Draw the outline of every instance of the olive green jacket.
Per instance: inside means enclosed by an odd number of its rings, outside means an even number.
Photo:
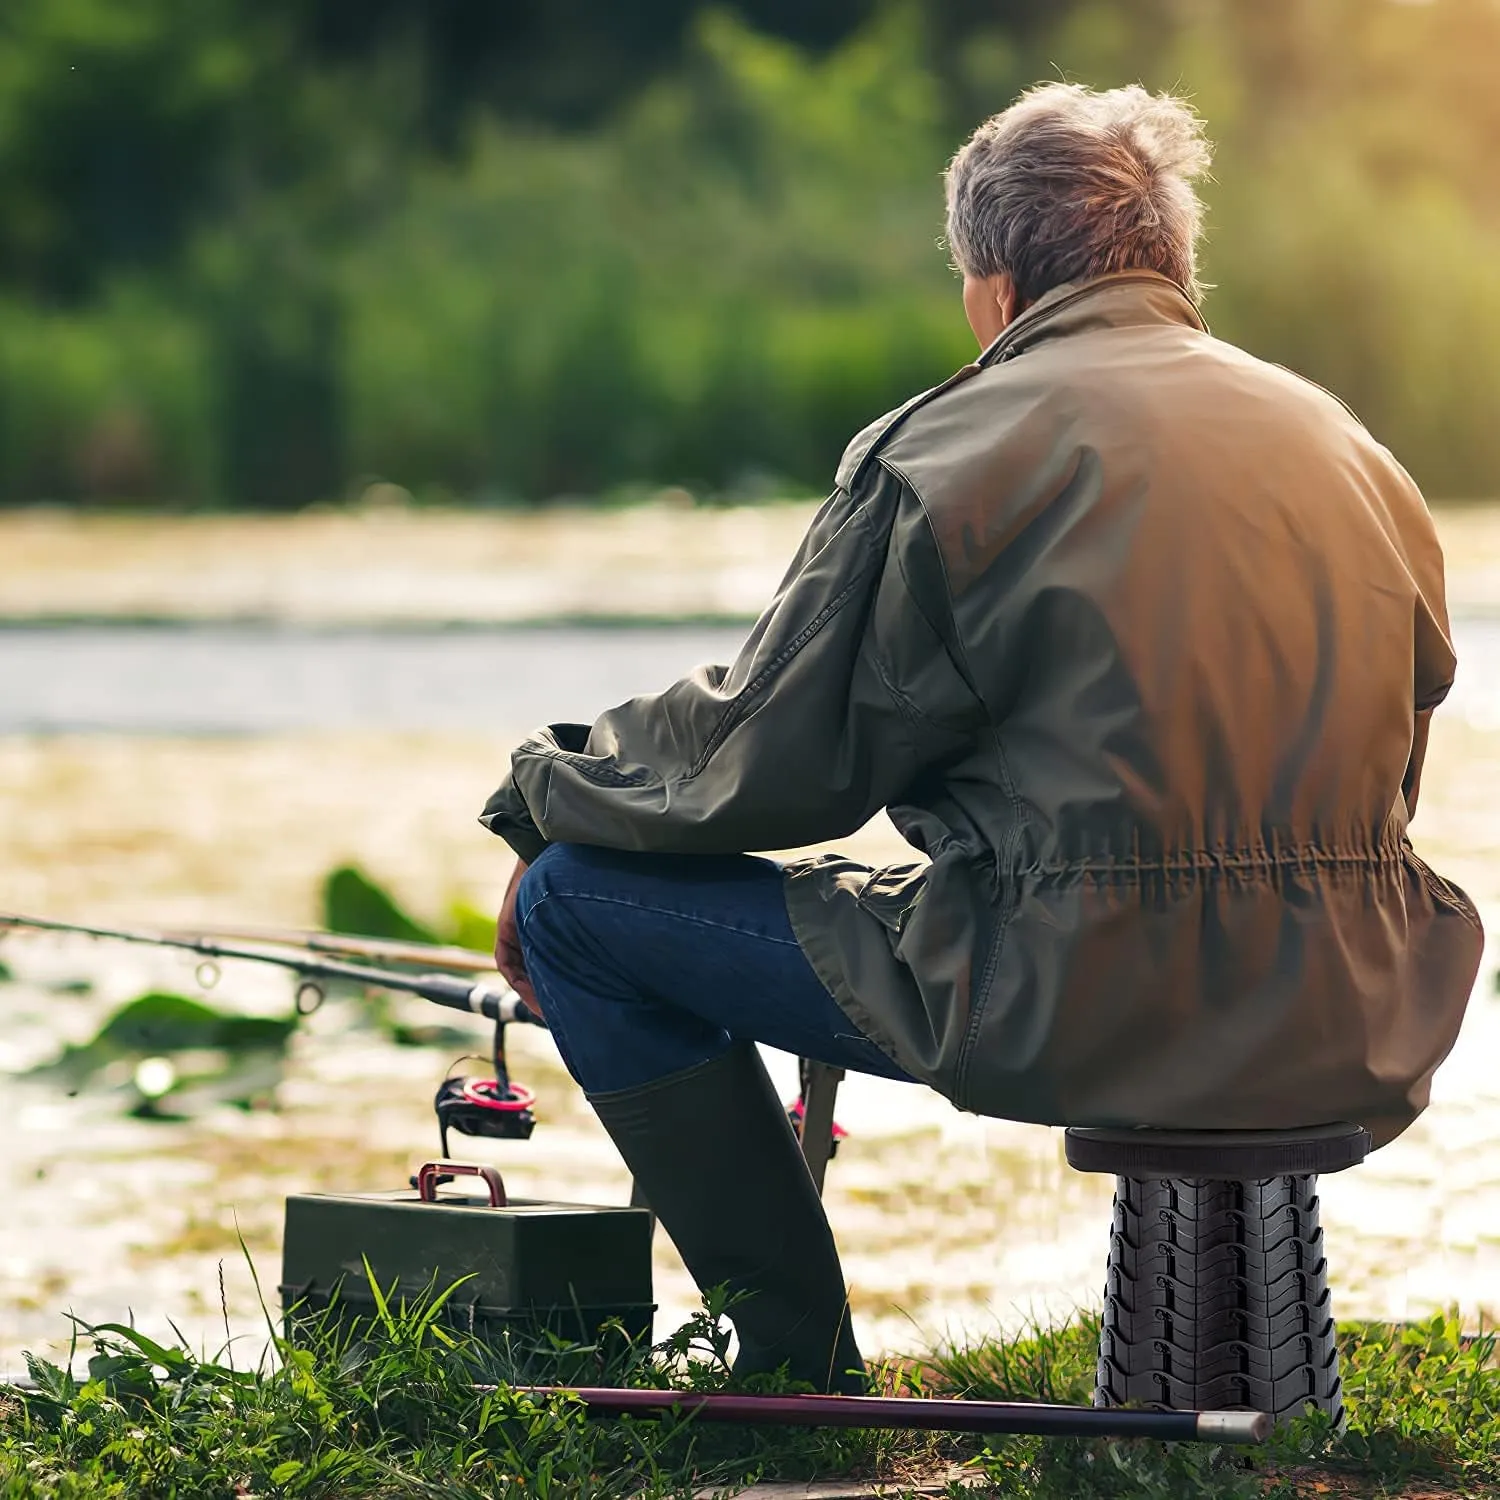
[[[1417,859],[1406,837],[1431,711],[1455,674],[1435,528],[1414,482],[1340,403],[1312,384],[1209,336],[1188,296],[1165,278],[1130,271],[1048,293],[969,366],[859,434],[781,587],[732,666],[703,668],[659,695],[626,702],[589,726],[555,725],[524,742],[482,820],[529,860],[549,841],[699,853],[795,847],[847,835],[882,808],[925,860],[875,870],[826,854],[786,866],[788,912],[808,959],[851,1019],[907,1070],[970,1111],[1040,1123],[1270,1129],[1348,1118],[1388,1141],[1426,1106],[1432,1073],[1453,1045],[1480,960],[1481,928],[1471,902]]]

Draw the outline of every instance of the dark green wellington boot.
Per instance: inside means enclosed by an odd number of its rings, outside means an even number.
[[[590,1096],[590,1101],[700,1288],[726,1285],[733,1294],[747,1294],[729,1313],[740,1341],[733,1372],[740,1377],[787,1367],[791,1377],[824,1392],[859,1394],[866,1390],[863,1364],[852,1333],[843,1274],[829,1225],[782,1106],[753,1044],[738,1044],[716,1059],[638,1088]]]

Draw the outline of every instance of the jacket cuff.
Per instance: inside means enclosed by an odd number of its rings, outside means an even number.
[[[520,859],[528,864],[534,861],[550,843],[537,827],[521,794],[510,777],[491,795],[478,821],[490,831],[505,840]]]

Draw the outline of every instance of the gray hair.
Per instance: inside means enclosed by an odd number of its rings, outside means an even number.
[[[1023,306],[1056,286],[1126,269],[1148,269],[1172,278],[1197,301],[1203,293],[1196,274],[1196,247],[1201,231],[1202,205],[1191,183],[1208,172],[1212,152],[1201,121],[1187,102],[1167,94],[1153,95],[1138,85],[1097,92],[1080,84],[1048,83],[1025,92],[1013,106],[982,123],[947,168],[947,241],[957,269],[979,278],[1009,272]]]

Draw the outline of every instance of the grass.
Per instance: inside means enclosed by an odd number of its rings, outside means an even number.
[[[1246,1464],[1243,1456],[1199,1445],[1115,1444],[1018,1438],[979,1458],[993,1494],[1041,1500],[1121,1500],[1162,1496],[1224,1500],[1285,1500],[1305,1496],[1500,1496],[1500,1350],[1493,1332],[1466,1335],[1456,1317],[1439,1315],[1416,1324],[1351,1323],[1340,1327],[1339,1339],[1348,1422],[1343,1435],[1333,1434],[1327,1421],[1313,1414],[1275,1437]],[[1016,1341],[992,1340],[929,1357],[927,1380],[933,1388],[976,1398],[1088,1403],[1092,1391],[1099,1324],[1087,1316],[1061,1329],[1042,1329]]]
[[[665,1500],[714,1486],[731,1491],[769,1472],[786,1475],[931,1472],[951,1451],[942,1437],[704,1428],[688,1420],[588,1422],[579,1403],[565,1396],[539,1400],[513,1388],[520,1384],[617,1384],[715,1390],[728,1384],[723,1304],[710,1299],[700,1315],[653,1349],[632,1348],[617,1336],[586,1346],[536,1339],[484,1347],[443,1321],[445,1294],[397,1303],[371,1280],[378,1315],[368,1323],[342,1322],[327,1313],[299,1321],[295,1343],[270,1324],[277,1359],[254,1370],[237,1369],[228,1346],[211,1359],[163,1345],[122,1324],[78,1325],[79,1342],[92,1347],[85,1372],[29,1357],[32,1388],[0,1388],[0,1498],[255,1500],[393,1500],[397,1497],[536,1497]],[[910,1392],[915,1379],[892,1366],[886,1384]]]
[[[1289,1500],[1293,1496],[1500,1495],[1500,1364],[1493,1335],[1465,1336],[1451,1317],[1409,1326],[1351,1325],[1341,1332],[1350,1425],[1341,1437],[1310,1417],[1253,1454],[1192,1444],[953,1439],[933,1435],[703,1427],[682,1419],[591,1422],[569,1397],[536,1398],[514,1388],[521,1384],[609,1384],[720,1390],[728,1383],[722,1299],[709,1298],[701,1315],[649,1351],[607,1336],[592,1346],[518,1340],[502,1348],[479,1346],[444,1319],[445,1294],[398,1303],[372,1282],[378,1316],[363,1326],[324,1315],[300,1323],[295,1344],[270,1325],[277,1357],[252,1370],[238,1369],[229,1346],[211,1358],[157,1343],[126,1324],[78,1325],[79,1343],[92,1349],[84,1372],[32,1358],[32,1388],[0,1388],[0,1500],[395,1500],[399,1497],[667,1500],[715,1489],[727,1493],[761,1478],[879,1476],[896,1495],[918,1478],[963,1462],[973,1486],[949,1493],[1054,1500]],[[991,1340],[882,1368],[879,1381],[887,1392],[1088,1403],[1098,1325],[1085,1320],[1011,1340]]]

